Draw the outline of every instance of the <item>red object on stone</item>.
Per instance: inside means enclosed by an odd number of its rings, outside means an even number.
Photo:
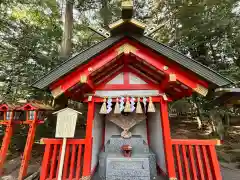
[[[132,151],[132,147],[129,145],[123,145],[121,148],[123,152],[124,157],[131,157]]]

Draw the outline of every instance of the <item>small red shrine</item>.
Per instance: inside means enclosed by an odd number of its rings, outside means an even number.
[[[170,179],[194,180],[205,179],[222,180],[215,148],[219,141],[215,140],[171,139],[168,111],[168,103],[189,96],[195,93],[206,96],[216,88],[230,84],[231,81],[196,61],[161,43],[155,41],[147,36],[152,30],[147,28],[146,25],[132,18],[132,4],[123,4],[122,18],[109,26],[109,33],[99,29],[98,32],[104,32],[106,38],[97,44],[70,58],[33,84],[34,88],[50,91],[55,99],[63,95],[72,100],[85,103],[88,107],[86,130],[86,135],[84,139],[68,139],[66,147],[62,179],[90,179],[98,169],[99,163],[99,156],[106,146],[111,137],[117,135],[130,138],[134,136],[141,136],[156,157],[156,167],[162,175]],[[41,170],[41,180],[57,178],[59,162],[59,155],[62,143],[62,139],[42,139],[46,147]],[[134,115],[132,125],[126,125],[124,119],[114,121],[114,114],[132,113],[143,114],[147,117],[138,122]],[[126,149],[134,153],[134,147],[128,146],[121,147]],[[108,121],[109,114],[113,115]],[[132,155],[127,154],[127,158]]]

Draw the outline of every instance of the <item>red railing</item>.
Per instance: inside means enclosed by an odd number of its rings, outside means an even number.
[[[222,180],[222,178],[218,161],[215,148],[215,145],[217,145],[219,141],[215,140],[184,140],[172,139],[173,151],[174,160],[177,178],[179,180]]]
[[[85,140],[83,139],[68,139],[67,141],[65,154],[63,171],[62,178],[63,180],[66,179],[70,179],[68,180],[74,179],[78,180],[82,177],[83,167],[83,156],[85,144]],[[61,153],[62,143],[63,141],[60,139],[49,139],[45,138],[41,140],[45,145],[45,150],[41,168],[40,180],[48,180],[57,179]]]

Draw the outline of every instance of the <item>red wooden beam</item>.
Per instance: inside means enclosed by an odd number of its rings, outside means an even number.
[[[175,167],[174,165],[173,152],[171,140],[170,127],[168,116],[168,107],[167,102],[162,99],[164,98],[161,98],[160,101],[160,108],[161,118],[160,120],[162,125],[161,130],[162,128],[162,134],[164,146],[165,158],[166,169],[167,169],[169,179],[177,178],[176,177]]]
[[[193,90],[189,88],[187,89],[185,89],[176,83],[175,84],[171,84],[173,85],[172,88],[175,89],[176,94],[181,98],[184,97],[188,97],[192,95],[192,92]],[[176,89],[180,90],[180,92],[177,92]]]
[[[65,96],[68,97],[73,100],[79,101],[80,100],[84,97],[84,93],[87,91],[87,87],[82,85],[83,86],[80,86],[76,89],[70,91],[66,91],[68,92],[63,95],[67,95]]]
[[[158,86],[154,84],[143,75],[138,72],[137,71],[137,70],[126,67],[125,66],[123,70],[122,69],[123,66],[121,66],[120,65],[119,70],[114,71],[105,79],[104,80],[100,85],[95,88],[95,90],[150,90],[155,89],[159,90]],[[130,72],[136,75],[141,77],[142,79],[148,83],[149,84],[138,84],[140,85],[134,84],[129,84],[129,72]],[[105,84],[108,82],[120,73],[121,73],[121,71],[124,71],[124,84],[121,85],[117,84]]]
[[[49,88],[52,90],[52,94],[56,97],[60,95],[66,91],[77,83],[80,82],[81,78],[83,77],[87,79],[91,73],[88,69],[83,69],[83,71],[82,71],[77,74],[73,76],[73,75],[66,79],[60,86],[55,89],[52,87]],[[117,52],[113,51],[108,56],[103,59],[99,60],[99,62],[95,62],[97,63],[92,66],[93,69],[97,69],[104,65],[106,63],[112,60],[116,57],[116,53]]]
[[[82,151],[83,147],[82,149],[83,146],[81,145],[80,144],[78,148],[77,159],[77,163],[76,168],[77,166],[76,170],[77,168],[76,175],[76,180],[79,180],[81,178],[80,175],[81,171],[80,173],[80,168],[83,166],[81,165],[82,159]]]
[[[64,165],[63,170],[62,179],[65,179],[63,180],[67,179],[67,174],[70,167],[69,166],[69,161],[70,151],[69,153],[70,149],[70,145],[66,145],[66,150],[64,160]]]
[[[206,174],[205,172],[207,179],[211,180],[212,178],[210,166],[209,161],[209,157],[207,153],[206,146],[201,146],[202,154],[203,162],[205,170]]]
[[[116,49],[126,42],[123,40],[111,48],[110,48],[101,54],[94,58],[83,68],[81,67],[72,73],[69,74],[60,80],[50,86],[50,90],[51,90],[53,95],[57,97],[58,96],[65,92],[68,89],[78,83],[81,76],[86,76],[88,79],[88,76],[108,63],[112,61],[117,57],[121,55]]]
[[[175,149],[176,158],[176,162],[178,175],[179,180],[183,180],[183,175],[182,162],[180,156],[179,150],[179,146],[178,145],[174,145]]]
[[[120,65],[122,66],[119,66],[113,70],[112,70],[103,76],[104,77],[99,78],[99,79],[97,83],[97,87],[95,88],[102,87],[110,81],[119,74],[121,73],[124,67],[124,65]]]
[[[189,145],[188,146],[189,154],[191,169],[192,173],[193,177],[192,175],[193,180],[198,180],[197,173],[197,171],[195,163],[195,157],[193,153],[193,148],[192,150],[193,146]]]
[[[220,140],[203,140],[187,139],[172,139],[172,144],[187,145],[220,145]]]
[[[40,180],[46,180],[48,176],[49,160],[50,160],[51,144],[46,144],[43,158],[41,167]]]
[[[193,146],[195,147],[194,150],[195,148],[196,159],[195,157],[196,161],[198,170],[199,174],[198,172],[200,180],[205,180],[205,178],[204,174],[202,161],[200,152],[199,147],[198,145]]]
[[[110,48],[98,56],[94,58],[85,65],[81,66],[77,70],[62,78],[55,83],[50,86],[50,88],[54,96],[56,97],[62,94],[68,89],[78,83],[81,77],[87,77],[92,74],[97,72],[101,68],[110,62],[114,60],[125,52],[120,50],[119,47],[123,45],[132,46],[128,51],[157,69],[157,70],[169,75],[170,74],[176,74],[178,80],[183,83],[190,88],[194,89],[200,93],[199,86],[202,86],[206,88],[208,87],[208,83],[199,79],[196,75],[189,71],[181,68],[175,63],[171,62],[164,57],[159,55],[144,47],[132,41],[125,39],[114,46]],[[125,58],[128,60],[125,60],[128,65],[131,61],[124,56],[124,60]]]
[[[86,141],[85,150],[84,159],[83,174],[83,178],[85,178],[90,177],[91,173],[91,169],[92,153],[92,130],[94,117],[95,109],[95,101],[93,96],[92,99],[92,100],[88,102],[88,110],[87,117],[86,134]]]
[[[122,61],[118,62],[117,62],[111,66],[109,66],[103,69],[104,70],[99,72],[99,73],[94,76],[92,76],[92,80],[93,78],[94,83],[98,84],[99,81],[105,79],[108,74],[111,73],[117,69],[121,66],[122,66],[124,65],[120,62]]]
[[[144,60],[158,69],[166,73],[172,73],[177,75],[178,79],[185,80],[191,84],[195,81],[195,82],[200,84],[205,87],[208,87],[208,83],[207,82],[200,79],[199,78],[199,77],[189,70],[187,70],[179,66],[178,64],[168,60],[168,59],[152,51],[152,50],[141,45],[140,44],[129,40],[126,42],[135,47],[136,47],[137,50],[135,51],[131,51],[131,53],[140,58]],[[164,66],[166,66],[169,68],[166,70],[164,70]]]
[[[72,79],[73,76],[75,76],[79,77],[82,73],[82,72],[86,70],[90,72],[92,73],[90,74],[94,74],[96,70],[101,69],[99,68],[103,66],[108,63],[105,62],[111,62],[103,59],[107,58],[111,58],[110,56],[112,56],[112,58],[115,58],[118,56],[120,56],[116,50],[118,48],[123,44],[127,42],[127,39],[125,39],[121,41],[97,56],[93,58],[86,64],[79,66],[76,70],[71,73],[70,73],[63,78],[60,79],[54,83],[50,86],[50,89],[54,89],[57,88],[62,85],[62,83],[70,79]],[[96,63],[99,65],[97,69],[96,67]],[[90,70],[92,71],[89,71]]]
[[[7,153],[11,140],[11,139],[13,132],[13,128],[12,121],[14,117],[14,112],[13,110],[10,118],[10,119],[7,123],[7,124],[4,136],[2,143],[1,149],[0,152],[0,177],[1,177],[3,173],[3,169],[4,163],[6,159],[7,155]]]
[[[182,152],[183,160],[185,175],[185,179],[187,180],[191,180],[190,173],[189,172],[189,168],[187,156],[186,151],[185,145],[182,145]]]
[[[24,151],[21,164],[20,170],[18,178],[19,180],[23,180],[24,178],[27,174],[27,170],[29,161],[31,156],[32,146],[34,142],[35,134],[37,125],[38,111],[35,111],[34,114],[34,120],[32,120],[32,124],[29,125],[29,128],[28,135]]]
[[[152,96],[152,102],[158,102],[159,104],[159,101],[163,98],[160,96]],[[94,97],[94,100],[96,103],[103,102],[104,98],[100,97]],[[83,102],[88,102],[88,98],[86,96],[85,99],[84,98]],[[112,102],[116,102],[116,98],[112,98]],[[168,98],[168,102],[171,102],[171,100],[172,99]],[[142,98],[141,97],[140,102],[143,102]],[[149,101],[149,100],[150,99],[146,100]],[[137,102],[137,100],[134,101]],[[126,102],[126,99],[125,100]]]
[[[123,85],[115,84],[106,84],[106,85],[99,87],[96,88],[96,90],[158,90],[158,88],[156,88],[156,87],[149,84],[133,84],[129,85],[128,83],[128,85],[124,84]]]
[[[129,83],[130,79],[130,75],[128,71],[127,73],[126,69],[123,76],[124,80],[124,85],[131,85]]]
[[[50,138],[43,138],[40,140],[41,144],[56,144],[60,145],[64,142],[63,141],[62,139]],[[86,140],[84,139],[68,139],[66,144],[85,144]]]
[[[164,66],[166,66],[166,65],[163,61],[162,63],[160,58],[154,58],[154,56],[151,56],[144,52],[140,50],[139,49],[136,53],[135,51],[135,55],[153,65],[160,70],[165,72],[165,73],[169,75],[172,74],[176,74],[179,81],[183,83],[189,87],[193,89],[195,89],[197,86],[197,81],[192,79],[189,75],[187,76],[183,74],[184,73],[178,71],[174,68],[170,67],[168,67],[168,69],[164,71]]]
[[[220,167],[218,160],[218,157],[217,156],[215,147],[212,144],[210,147],[209,145],[208,151],[210,158],[210,164],[212,172],[213,178],[218,180],[222,180],[221,172]]]
[[[54,174],[55,170],[57,167],[56,168],[57,162],[57,152],[59,151],[58,146],[57,144],[52,145],[54,146],[52,156],[50,162],[51,160],[50,173],[50,178],[49,176],[50,179],[54,178]]]
[[[171,75],[167,75],[160,84],[159,89],[163,91],[164,93],[168,87],[170,82],[172,82],[170,76]]]
[[[135,62],[131,63],[131,65],[137,69],[144,71],[144,73],[148,74],[148,76],[149,74],[152,79],[153,77],[159,81],[161,81],[162,77],[164,76],[164,72],[162,72],[160,73],[158,69],[154,67],[143,61],[143,62],[139,60],[136,58],[135,57]],[[139,61],[141,63],[135,63]]]
[[[71,161],[70,166],[69,179],[72,180],[74,178],[75,170],[75,166],[76,152],[76,145],[72,145],[71,158],[70,163]]]
[[[149,77],[134,67],[130,65],[128,67],[128,71],[138,76],[142,79],[149,84],[155,84],[155,85],[159,83],[156,81],[156,80]]]

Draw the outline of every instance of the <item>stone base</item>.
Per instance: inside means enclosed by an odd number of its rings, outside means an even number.
[[[140,136],[133,137],[129,139],[123,139],[119,136],[112,136],[108,143],[107,143],[105,147],[105,151],[100,153],[99,162],[99,175],[101,179],[112,180],[120,180],[125,179],[123,180],[129,179],[147,180],[156,179],[157,174],[156,167],[156,161],[154,153],[152,153],[148,146]],[[132,157],[124,157],[121,151],[121,145],[129,145],[133,147],[132,152]]]

